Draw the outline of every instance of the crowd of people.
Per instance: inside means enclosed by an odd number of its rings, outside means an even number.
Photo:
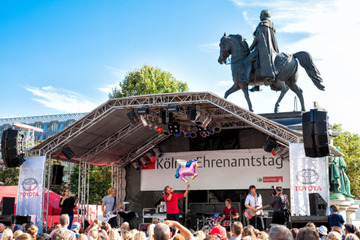
[[[283,225],[277,224],[272,224],[269,229],[261,231],[250,225],[244,227],[242,223],[236,220],[233,224],[231,228],[227,229],[219,224],[215,224],[213,228],[196,231],[187,228],[177,221],[169,220],[159,223],[156,218],[145,230],[130,229],[129,223],[125,222],[118,228],[111,227],[109,223],[102,223],[99,219],[95,219],[92,224],[84,230],[77,221],[73,223],[71,229],[67,229],[70,223],[70,219],[68,214],[63,214],[60,218],[60,224],[53,226],[43,233],[39,232],[37,226],[29,224],[8,226],[0,223],[0,240],[45,240],[49,239],[58,240],[191,240],[288,240],[359,240],[360,236],[360,232],[353,224],[344,224],[344,231],[339,227],[333,227],[329,233],[325,226],[316,227],[314,223],[309,223],[304,227],[299,229],[295,228],[290,229]]]

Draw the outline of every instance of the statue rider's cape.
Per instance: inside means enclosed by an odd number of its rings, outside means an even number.
[[[277,73],[276,69],[274,65],[274,60],[276,55],[279,51],[275,34],[275,30],[273,24],[269,19],[265,19],[260,22],[256,29],[254,33],[258,40],[256,48],[258,49],[258,60],[260,64],[261,77],[271,76],[269,77],[275,77]]]

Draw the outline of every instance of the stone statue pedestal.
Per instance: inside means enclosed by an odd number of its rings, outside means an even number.
[[[355,212],[358,210],[359,206],[358,204],[355,204],[354,200],[351,198],[347,198],[349,197],[345,198],[350,202],[350,204],[346,212],[346,222],[352,222],[353,219],[355,219]]]
[[[345,222],[351,223],[354,218],[355,220],[355,213],[359,207],[359,205],[355,204],[353,199],[348,197],[346,197],[342,194],[338,193],[332,193],[330,196],[330,205],[337,204],[339,207],[339,211],[338,213],[343,216],[343,218],[347,221]]]

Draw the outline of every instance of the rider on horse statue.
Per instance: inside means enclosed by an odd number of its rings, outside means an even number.
[[[256,68],[259,61],[260,69],[260,76],[270,83],[274,82],[276,77],[277,71],[274,65],[274,59],[276,55],[279,51],[276,38],[275,33],[274,25],[270,19],[270,10],[262,10],[260,16],[261,21],[257,27],[254,33],[254,41],[250,47],[250,51],[252,51],[248,56],[245,62],[245,71],[241,81],[248,82],[250,81],[250,75],[252,68],[252,63],[256,61]],[[249,91],[260,91],[259,86],[256,86]]]

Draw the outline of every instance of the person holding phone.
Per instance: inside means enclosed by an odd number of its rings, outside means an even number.
[[[77,204],[79,199],[77,197],[76,201],[70,194],[70,192],[69,188],[65,188],[63,191],[63,194],[61,200],[60,198],[59,206],[61,209],[61,215],[64,214],[68,214],[69,216],[69,222],[68,229],[71,230],[73,219],[74,214],[73,213],[73,208],[75,208]]]

